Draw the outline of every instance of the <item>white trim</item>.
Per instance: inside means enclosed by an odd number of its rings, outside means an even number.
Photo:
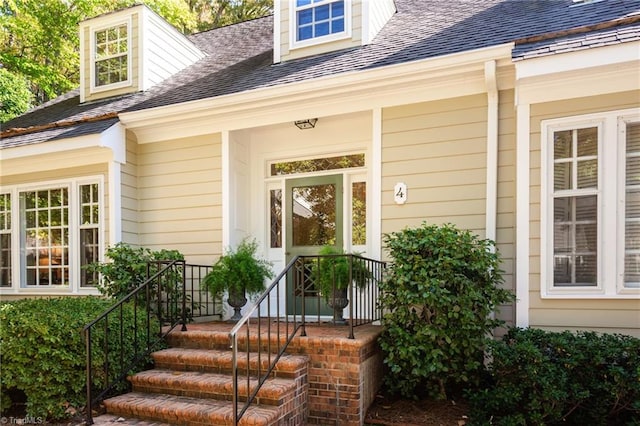
[[[362,70],[333,75],[272,87],[266,87],[248,91],[132,112],[120,113],[119,118],[126,128],[135,131],[139,143],[147,143],[178,137],[245,128],[248,121],[255,127],[295,120],[302,116],[319,116],[358,111],[369,111],[373,108],[474,94],[486,93],[483,71],[485,61],[496,59],[499,66],[510,66],[512,43],[429,59],[366,70]],[[509,89],[507,81],[500,89]]]
[[[230,152],[230,131],[223,131],[221,135],[221,163],[222,195],[222,250],[224,251],[229,245],[232,240],[231,231],[231,214],[232,210],[231,201],[231,195],[230,182],[231,176],[230,163],[231,159]]]
[[[18,159],[33,156],[47,155],[57,153],[66,153],[70,151],[91,148],[107,148],[113,151],[113,159],[121,163],[126,163],[126,146],[125,129],[119,122],[99,133],[70,138],[51,141],[44,143],[33,144],[2,149],[2,161]]]
[[[372,110],[372,137],[371,160],[368,166],[371,184],[368,186],[367,191],[371,198],[371,230],[370,235],[371,243],[367,245],[371,248],[371,258],[376,259],[381,259],[382,253],[382,211],[382,147],[382,108],[376,108]]]
[[[486,183],[486,213],[485,237],[496,242],[497,234],[497,208],[498,164],[498,145],[499,97],[497,88],[496,65],[495,60],[485,62],[485,77],[487,88],[487,150]]]
[[[275,65],[281,62],[281,28],[282,24],[281,17],[281,0],[274,0],[274,4],[273,27],[274,28],[273,35],[273,61]]]
[[[80,102],[81,104],[85,102],[86,98],[86,71],[87,66],[91,67],[90,66],[90,57],[85,59],[85,48],[86,44],[85,33],[85,26],[81,25],[79,27],[79,44],[80,48],[79,55],[80,65],[79,69],[80,87]]]
[[[640,108],[626,109],[544,120],[541,123],[541,217],[540,298],[547,299],[637,299],[640,294],[640,289],[623,288],[624,266],[624,226],[625,160],[625,131],[621,127],[627,123],[640,121]],[[553,139],[554,132],[565,130],[573,130],[588,127],[598,127],[598,188],[595,192],[598,196],[598,245],[597,249],[598,263],[597,285],[584,287],[553,287],[552,271],[553,259],[553,190],[551,176],[554,159],[550,143]]]
[[[370,0],[365,0],[360,2],[361,10],[361,36],[362,44],[365,45],[370,44],[372,37],[370,33],[370,29],[371,25],[370,22],[372,18],[371,13]],[[373,0],[378,1],[380,0]]]
[[[121,163],[117,161],[110,161],[108,165],[109,204],[109,245],[113,245],[122,241],[122,204],[121,206],[122,196],[121,167]]]
[[[344,0],[344,31],[338,33],[334,33],[318,37],[314,37],[301,41],[297,41],[297,11],[298,9],[294,1],[291,1],[289,6],[289,50],[294,50],[323,44],[351,38],[352,30],[352,0]],[[321,5],[314,4],[303,7],[306,9],[312,9]],[[336,0],[326,0],[328,4]]]
[[[578,51],[538,57],[516,62],[516,79],[521,80],[527,78],[560,73],[570,71],[582,71],[588,68],[619,64],[626,62],[635,61],[639,61],[640,41],[630,42]]]
[[[131,87],[133,83],[132,68],[133,56],[132,33],[132,14],[123,18],[114,18],[103,21],[98,26],[89,26],[89,45],[90,53],[89,64],[90,80],[89,93],[93,94],[126,87]],[[122,81],[101,86],[96,86],[95,75],[96,52],[95,51],[95,33],[99,31],[122,25],[126,23],[127,29],[127,80]]]
[[[518,104],[516,112],[517,129],[516,138],[517,145],[516,152],[516,267],[516,327],[529,327],[529,264],[530,260],[529,255],[530,199],[530,104]]]

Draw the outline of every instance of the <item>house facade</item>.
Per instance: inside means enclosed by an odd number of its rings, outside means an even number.
[[[82,265],[103,258],[107,247],[121,241],[151,249],[179,249],[189,263],[210,264],[245,237],[254,237],[278,273],[293,255],[314,253],[320,245],[331,244],[385,261],[383,234],[424,223],[450,223],[495,241],[503,259],[505,285],[516,293],[517,301],[499,312],[510,324],[555,330],[580,329],[640,335],[640,183],[640,40],[640,1],[391,0],[276,0],[272,16],[184,37],[142,5],[81,22],[81,87],[2,125],[0,159],[0,295],[3,299],[97,293]]]

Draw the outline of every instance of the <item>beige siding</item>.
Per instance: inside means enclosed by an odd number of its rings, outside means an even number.
[[[156,250],[163,249],[175,249],[181,251],[190,263],[209,264],[222,252],[221,144],[219,135],[207,135],[199,137],[188,138],[153,144],[138,145],[138,164],[138,214],[139,222],[137,228],[140,245]]]
[[[383,110],[382,219],[382,233],[394,231],[404,226],[418,226],[424,221],[431,223],[451,222],[484,235],[485,213],[486,151],[486,97],[481,95],[457,99],[410,105]],[[404,181],[408,188],[408,202],[403,205],[395,204],[392,193],[395,182]]]
[[[281,43],[281,61],[285,61],[348,48],[359,46],[362,44],[362,0],[353,0],[351,10],[351,24],[352,32],[350,38],[323,43],[307,47],[290,49],[290,30],[293,24],[290,20],[290,2],[286,1],[281,1],[281,21],[280,25]]]
[[[486,151],[487,107],[486,94],[390,108],[383,110],[382,171],[382,233],[388,233],[408,227],[418,226],[423,222],[438,224],[452,223],[461,228],[469,229],[484,238],[486,215]],[[503,258],[502,267],[507,288],[514,289],[515,227],[515,131],[514,96],[513,91],[500,92],[499,120],[498,192],[496,245]],[[408,188],[408,202],[403,205],[395,204],[392,191],[396,182],[405,182]],[[511,324],[514,319],[513,306],[503,306],[499,315]]]
[[[137,180],[138,170],[138,149],[135,137],[131,132],[127,132],[126,151],[126,164],[122,165],[121,170],[121,212],[122,234],[122,241],[132,245],[138,245],[138,184]]]
[[[540,254],[541,240],[540,218],[541,214],[541,145],[541,120],[557,118],[636,107],[639,105],[640,92],[626,92],[601,96],[531,105],[531,123],[530,148],[531,152],[530,195],[530,258],[529,295],[530,301],[529,322],[530,326],[551,329],[594,329],[611,332],[621,332],[640,336],[640,300],[603,299],[594,300],[576,299],[542,299],[540,295],[540,282],[541,260]]]

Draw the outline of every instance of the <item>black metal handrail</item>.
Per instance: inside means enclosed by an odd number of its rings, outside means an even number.
[[[111,393],[120,391],[126,388],[126,378],[129,373],[149,361],[149,355],[160,346],[169,332],[180,324],[185,332],[187,323],[194,318],[221,316],[220,301],[212,298],[206,290],[200,287],[200,282],[210,270],[211,266],[193,265],[187,264],[182,260],[148,262],[147,268],[147,280],[84,327],[83,331],[86,347],[86,389],[87,397],[86,416],[87,424],[93,424],[92,407]],[[93,348],[101,348],[100,354]]]
[[[317,305],[317,314],[308,316],[320,322],[323,317],[320,312],[321,298],[330,299],[327,304],[337,306],[335,290],[329,298],[322,294],[317,283],[318,277],[323,274],[322,268],[331,268],[328,275],[334,279],[331,285],[334,290],[338,287],[335,279],[338,275],[337,262],[322,262],[325,258],[345,259],[348,276],[348,291],[351,301],[349,309],[349,338],[354,339],[354,327],[381,320],[381,311],[378,305],[378,283],[382,280],[386,263],[350,254],[338,255],[297,256],[293,259],[237,323],[229,334],[232,356],[233,391],[232,395],[234,424],[237,424],[256,397],[261,387],[268,379],[287,347],[300,330],[302,336],[306,336],[307,316],[306,312],[307,299],[311,298]],[[238,338],[242,333],[245,337],[244,350],[247,362],[242,381],[246,379],[246,395],[242,395],[245,404],[240,408],[238,355],[241,349]],[[250,354],[251,350],[257,352],[257,362],[254,372],[251,371]],[[263,358],[266,358],[266,365],[263,369]],[[251,386],[251,380],[256,381],[255,386]],[[253,320],[256,327],[250,327]],[[285,301],[281,303],[283,293]],[[357,299],[356,292],[361,292]],[[296,299],[300,302],[299,308]]]

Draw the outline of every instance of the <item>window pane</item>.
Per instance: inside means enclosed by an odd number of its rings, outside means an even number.
[[[321,6],[314,8],[315,16],[315,20],[318,21],[324,20],[328,20],[330,15],[330,5],[323,5],[325,6]]]
[[[282,247],[282,189],[270,190],[270,248],[278,248]]]
[[[597,218],[597,195],[590,196],[570,197],[559,197],[554,200],[554,236],[553,240],[554,248],[554,286],[595,286],[597,282],[598,227]]]
[[[555,191],[572,189],[572,163],[568,162],[563,162],[554,164],[554,189]]]
[[[308,9],[298,12],[298,23],[299,25],[303,25],[312,23],[313,19],[313,9]]]
[[[624,282],[624,286],[628,288],[640,288],[640,253],[634,253],[625,255],[625,265]]]
[[[0,287],[11,287],[12,283],[11,278],[11,233],[2,233],[0,236]]]
[[[66,187],[48,190],[38,190],[34,198],[34,192],[24,192],[20,194],[21,215],[27,227],[23,231],[22,246],[23,260],[26,270],[26,284],[39,286],[56,285],[68,285],[68,269],[69,263],[68,254],[68,226],[64,223],[68,214],[68,191]],[[34,199],[37,200],[37,207],[30,201]]]
[[[582,129],[577,130],[577,143],[578,157],[589,156],[597,156],[598,142],[597,127]]]
[[[344,15],[344,1],[339,1],[331,4],[331,16],[334,18],[339,17],[343,17]]]
[[[352,245],[362,245],[366,244],[366,182],[355,182],[352,186]]]
[[[624,287],[629,288],[640,288],[640,123],[627,124],[626,131],[626,175],[625,182],[626,186],[625,201],[625,246]]]
[[[598,174],[597,161],[595,158],[594,160],[578,161],[577,165],[578,167],[578,189],[591,188],[597,188],[597,182]]]
[[[344,20],[342,19],[336,19],[338,20],[333,20],[331,24],[331,33],[338,33],[344,31]]]
[[[286,175],[319,171],[324,171],[360,167],[364,167],[365,163],[365,157],[363,153],[343,156],[294,161],[277,163],[271,164],[270,176]]]
[[[80,250],[81,276],[81,287],[94,286],[97,282],[99,274],[88,271],[84,266],[99,260],[99,245],[98,228],[92,228],[90,229],[84,229],[80,230],[80,241],[81,245]]]
[[[560,131],[554,133],[554,158],[557,159],[568,158],[572,157],[572,131]]]
[[[627,137],[626,140],[626,148],[627,154],[632,153],[640,153],[640,123],[633,123],[627,125],[626,132]]]
[[[625,216],[627,219],[634,218],[640,218],[640,190],[627,190],[626,195]]]
[[[317,37],[326,35],[330,34],[330,29],[329,22],[321,22],[323,23],[316,24],[314,28],[315,32],[314,36]]]
[[[630,157],[628,154],[626,164],[626,186],[635,185],[640,185],[640,156],[634,155]]]

